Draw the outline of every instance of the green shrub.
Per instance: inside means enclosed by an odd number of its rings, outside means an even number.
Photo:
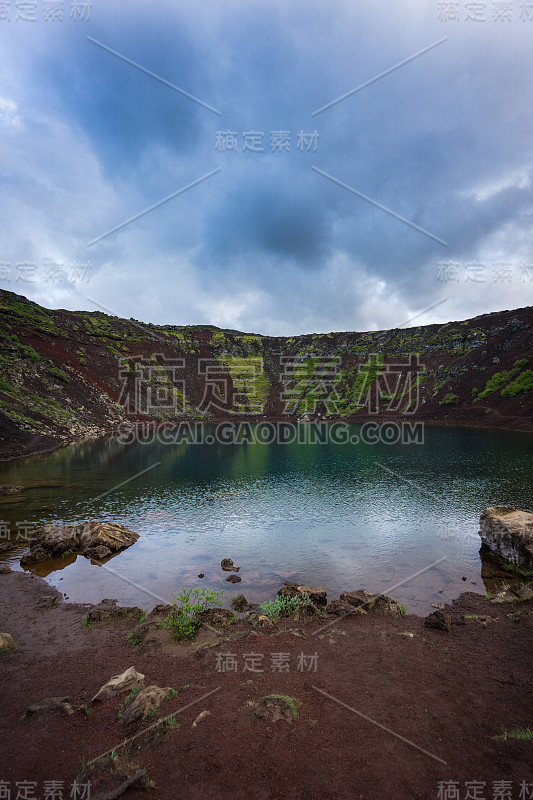
[[[62,370],[53,366],[50,370],[50,374],[57,379],[63,382],[68,383],[70,382],[70,377]]]
[[[23,345],[21,349],[22,349],[25,357],[29,360],[34,363],[38,363],[41,359],[39,353],[32,347]]]
[[[296,596],[290,597],[286,597],[278,595],[274,600],[265,601],[260,608],[262,614],[273,619],[281,617],[288,617],[294,614],[298,614],[305,607],[311,603],[311,599],[307,593],[302,592],[300,597]]]
[[[510,383],[502,390],[501,395],[503,397],[514,397],[519,394],[528,392],[533,389],[533,371],[527,370],[520,374],[517,378]]]
[[[179,595],[173,595],[180,605],[174,603],[166,618],[160,623],[161,627],[171,630],[174,638],[178,641],[192,638],[200,626],[200,622],[194,618],[196,614],[213,606],[221,606],[224,591],[216,591],[214,587],[211,591],[204,589],[190,589],[184,588]],[[191,603],[191,594],[193,598]]]
[[[496,373],[488,380],[484,390],[478,395],[478,399],[482,399],[506,385],[514,376],[512,372],[503,371],[505,372]]]
[[[10,394],[14,392],[14,388],[12,384],[8,381],[4,379],[0,378],[0,391]]]
[[[444,397],[441,402],[444,405],[456,405],[459,403],[459,399],[458,395],[450,393],[449,393],[444,396]]]

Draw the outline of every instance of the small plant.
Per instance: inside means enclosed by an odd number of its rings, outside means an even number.
[[[400,612],[401,617],[406,616],[407,610],[406,612],[406,608],[403,604],[399,603],[398,605]]]
[[[294,719],[297,719],[299,715],[298,709],[299,701],[295,698],[290,696],[286,696],[277,694],[271,694],[261,698],[261,700],[283,700],[287,705],[291,711]]]
[[[175,699],[178,695],[178,691],[172,688],[166,696],[165,700],[170,700]]]
[[[152,719],[155,714],[155,709],[153,709],[149,711],[145,718],[147,720]]]
[[[458,395],[451,393],[447,393],[444,397],[441,402],[442,405],[456,405],[459,403],[459,399]]]
[[[0,391],[10,394],[14,392],[14,388],[12,384],[8,381],[2,378],[1,380],[0,378]]]
[[[490,601],[493,597],[494,595],[495,594],[487,590],[485,594],[485,599]]]
[[[65,559],[76,553],[74,552],[76,552],[74,548],[70,548],[66,550],[61,554],[61,557]]]
[[[111,758],[114,759],[118,758],[118,755],[115,749],[113,749],[110,755]]]
[[[524,740],[533,740],[533,728],[529,727],[523,728],[517,728],[513,730],[506,733],[507,738],[512,738]]]
[[[65,371],[55,367],[51,367],[49,371],[52,376],[61,381],[65,383],[70,383],[70,378]]]
[[[173,729],[177,729],[176,730],[180,728],[180,725],[176,720],[174,716],[167,718],[164,723],[166,727]]]
[[[276,619],[282,617],[287,617],[300,614],[301,610],[311,603],[311,599],[307,593],[302,592],[300,596],[287,597],[278,595],[274,600],[268,600],[263,603],[260,608],[262,614],[272,619]]]
[[[0,654],[8,654],[17,652],[20,648],[20,644],[17,643],[8,648],[8,646],[0,648]]]
[[[140,636],[136,630],[134,630],[129,633],[127,637],[129,642],[135,646],[139,645],[142,641],[142,637]]]
[[[200,625],[199,621],[195,618],[197,614],[214,606],[221,606],[224,591],[217,591],[213,585],[212,590],[201,589],[197,588],[193,589],[184,588],[179,595],[172,595],[178,603],[174,603],[166,618],[160,622],[161,627],[171,630],[174,638],[179,641],[193,638]]]
[[[22,345],[21,348],[26,358],[33,363],[38,363],[41,358],[39,354],[33,347],[29,346]]]
[[[141,690],[143,687],[140,685],[133,689],[131,693],[127,695],[118,711],[118,719],[122,719],[125,708],[128,704]]]
[[[145,622],[146,620],[147,614],[146,610],[142,610],[141,614],[139,618],[139,624],[141,624]]]
[[[88,617],[85,617],[83,620],[82,625],[87,628],[88,628],[91,626],[91,622],[89,621]]]

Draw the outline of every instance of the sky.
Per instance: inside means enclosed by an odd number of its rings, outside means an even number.
[[[0,286],[51,308],[97,310],[159,324],[208,324],[269,335],[393,328],[450,321],[533,304],[533,0],[440,2],[436,0],[204,0],[200,3],[180,0],[90,0],[7,0],[0,5]]]

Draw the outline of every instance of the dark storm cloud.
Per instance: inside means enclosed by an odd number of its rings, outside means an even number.
[[[22,260],[31,254],[79,261],[87,257],[86,243],[218,167],[218,174],[90,248],[94,277],[91,295],[99,293],[119,314],[140,316],[136,299],[145,291],[144,316],[156,322],[209,322],[273,333],[392,326],[448,294],[448,307],[437,307],[423,322],[529,303],[532,285],[444,287],[435,279],[439,261],[533,261],[530,233],[532,220],[533,117],[529,86],[532,23],[470,25],[438,23],[436,4],[402,0],[382,8],[370,3],[264,2],[131,4],[111,2],[95,10],[91,25],[11,26],[5,45],[4,89],[0,93],[0,118],[9,187],[2,196],[12,223],[12,236],[3,238],[4,259]],[[80,286],[56,286],[16,287],[48,305],[88,307]],[[221,111],[220,117],[90,42],[87,34]],[[446,36],[447,41],[316,116],[312,112]],[[447,247],[312,170],[314,166],[447,243]],[[244,131],[262,132],[264,153],[243,152]],[[270,133],[283,129],[290,134],[290,152],[271,152]],[[230,131],[238,138],[237,152],[217,150],[217,135]],[[318,132],[317,150],[297,149],[299,133]]]

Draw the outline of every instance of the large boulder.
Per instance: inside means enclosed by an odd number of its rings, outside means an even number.
[[[484,510],[480,519],[480,529],[479,534],[483,543],[494,553],[502,559],[520,568],[529,570],[533,568],[533,512],[525,510],[518,510],[511,507],[503,506],[499,507],[490,507]]]
[[[88,558],[104,559],[120,551],[129,547],[138,540],[139,535],[119,524],[92,521],[88,522],[59,526],[46,524],[37,528],[31,540],[31,549],[21,557],[21,565],[30,565],[50,558],[63,556],[67,553],[78,552]]]
[[[139,536],[138,534],[121,525],[112,523],[91,522],[84,524],[82,532],[80,536],[80,545],[84,556],[89,558],[93,557],[102,558],[128,548],[138,540]],[[104,555],[103,551],[107,551]]]
[[[296,597],[301,598],[303,593],[307,594],[313,603],[318,606],[325,606],[327,602],[327,591],[321,588],[314,588],[288,581],[285,581],[283,588],[278,591],[278,596],[289,597]]]
[[[350,592],[342,592],[339,599],[354,607],[365,610],[368,614],[375,614],[395,616],[403,616],[405,612],[402,606],[396,601],[384,595],[373,594],[364,590],[358,590]]]

